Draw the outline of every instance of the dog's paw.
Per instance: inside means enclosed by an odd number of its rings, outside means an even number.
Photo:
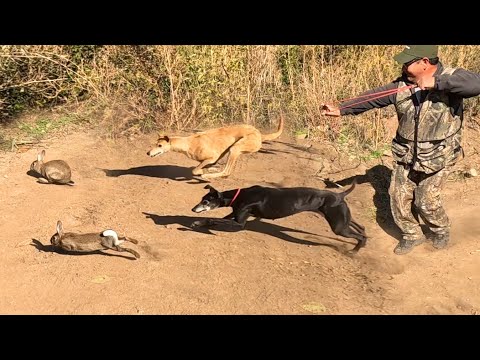
[[[210,167],[206,169],[207,173],[215,173],[220,172],[221,168],[218,166],[214,166]]]
[[[204,169],[200,169],[194,168],[192,170],[192,175],[196,176],[200,176],[204,173]]]

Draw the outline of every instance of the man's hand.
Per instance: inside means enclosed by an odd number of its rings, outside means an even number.
[[[417,79],[417,86],[422,90],[426,90],[434,88],[435,84],[435,78],[431,75],[427,75]]]
[[[322,110],[324,110],[320,113],[323,115],[332,116],[338,117],[341,116],[340,111],[340,109],[336,106],[332,104],[323,104],[322,106]]]

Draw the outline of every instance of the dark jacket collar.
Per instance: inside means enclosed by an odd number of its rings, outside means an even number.
[[[434,76],[441,75],[441,73],[442,73],[444,69],[443,64],[439,61],[437,64],[437,68],[434,74],[432,75]]]

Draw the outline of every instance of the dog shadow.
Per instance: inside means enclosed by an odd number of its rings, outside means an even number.
[[[366,171],[365,175],[357,175],[333,182],[328,179],[324,181],[328,188],[337,187],[335,183],[344,186],[350,185],[356,177],[358,184],[366,183],[370,183],[375,191],[373,198],[373,202],[376,209],[376,220],[379,226],[389,235],[398,240],[402,239],[401,231],[394,221],[391,211],[389,189],[392,170],[384,165],[376,165]],[[423,224],[421,224],[422,231],[428,234],[428,228]],[[415,217],[418,219],[418,215],[412,203],[412,211]]]
[[[353,244],[347,241],[337,238],[316,234],[301,230],[286,227],[275,224],[264,222],[257,218],[247,222],[244,229],[237,226],[232,225],[230,220],[218,218],[214,218],[216,223],[207,227],[201,226],[191,228],[191,224],[195,221],[209,219],[204,217],[183,216],[167,215],[163,216],[142,212],[147,218],[154,220],[155,225],[164,225],[177,224],[184,227],[177,229],[181,231],[191,231],[205,234],[214,235],[210,230],[226,232],[236,232],[244,230],[265,234],[290,242],[303,245],[318,246],[326,246],[342,253],[347,253],[337,245],[326,243],[321,243],[297,238],[284,232],[290,232],[299,233],[322,238],[330,239],[348,244]]]
[[[258,152],[258,153],[267,154],[275,155],[276,152],[280,152],[278,150],[272,149],[260,149]]]
[[[276,141],[279,144],[284,145],[286,149],[263,148],[258,151],[259,153],[270,154],[275,154],[282,153],[291,155],[295,155],[295,157],[308,160],[311,160],[313,155],[321,155],[321,152],[311,146],[306,146],[294,144],[286,142]],[[287,149],[291,147],[291,150]],[[305,154],[307,156],[301,156]]]
[[[262,149],[257,152],[264,154],[275,155],[279,153],[283,153],[291,155],[295,155],[296,158],[311,160],[311,157],[301,156],[298,153],[286,150],[272,149]]]
[[[277,142],[286,146],[296,150],[300,152],[305,152],[318,155],[321,155],[321,152],[317,149],[315,148],[311,145],[304,145],[286,142],[279,142],[281,141]]]
[[[63,255],[83,256],[88,255],[100,255],[107,256],[118,257],[130,260],[136,260],[135,257],[120,255],[122,254],[114,254],[103,252],[102,250],[98,250],[89,252],[80,252],[68,251],[61,248],[56,247],[52,245],[45,245],[41,243],[38,239],[32,239],[32,243],[29,244],[34,247],[38,250],[42,252],[52,252]]]
[[[197,177],[192,175],[192,171],[193,167],[191,168],[173,165],[155,165],[153,166],[145,166],[135,167],[128,169],[99,169],[104,172],[107,177],[116,177],[128,175],[135,175],[159,178],[166,178],[171,180],[182,181],[189,181],[189,183],[207,183],[209,182]]]

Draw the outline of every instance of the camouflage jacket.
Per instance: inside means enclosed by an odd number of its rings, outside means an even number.
[[[463,122],[463,99],[475,96],[480,94],[480,74],[476,74],[463,69],[445,68],[439,62],[435,74],[435,89],[414,91],[410,89],[352,106],[341,110],[341,115],[355,115],[373,108],[379,108],[394,104],[396,109],[399,123],[396,136],[392,142],[392,151],[395,161],[402,164],[411,165],[415,170],[427,173],[432,173],[454,164],[462,154],[461,141]],[[359,96],[398,88],[410,84],[406,78],[400,77],[391,83],[381,87],[370,90]],[[358,99],[342,103],[340,108],[359,101]],[[419,126],[415,132],[415,124],[417,120]]]

